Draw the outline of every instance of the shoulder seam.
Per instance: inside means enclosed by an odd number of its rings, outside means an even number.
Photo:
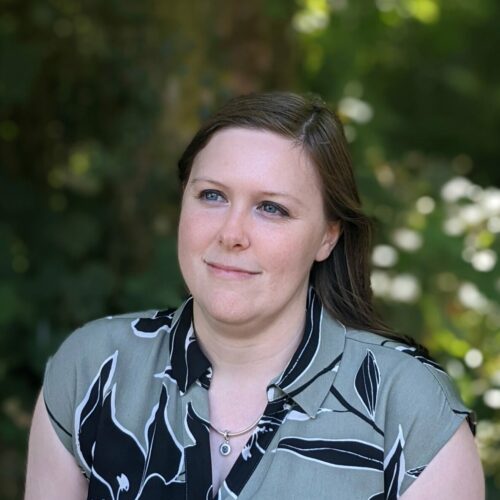
[[[441,381],[434,372],[432,367],[426,365],[422,363],[423,366],[431,375],[437,383],[439,385],[440,389],[444,396],[450,409],[454,409],[450,401],[448,396],[448,392],[445,388],[441,382]],[[450,378],[450,381],[454,383],[454,381],[450,375],[448,373],[444,372],[446,376]],[[467,408],[470,414],[470,409],[466,407],[466,405],[462,402],[463,406]],[[458,388],[457,391],[458,393]]]

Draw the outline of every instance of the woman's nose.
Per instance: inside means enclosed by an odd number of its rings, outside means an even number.
[[[242,250],[247,248],[250,244],[250,240],[248,232],[248,225],[247,216],[242,211],[234,210],[229,210],[219,232],[219,244],[220,244],[230,250]]]

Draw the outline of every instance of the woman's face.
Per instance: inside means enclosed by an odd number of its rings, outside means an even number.
[[[238,128],[228,128],[216,133],[196,157],[184,192],[179,227],[178,252],[181,272],[198,308],[208,321],[239,325],[278,320],[294,307],[304,308],[310,271],[313,262],[327,259],[338,237],[338,225],[326,222],[319,179],[315,168],[302,149],[286,138],[267,131]]]

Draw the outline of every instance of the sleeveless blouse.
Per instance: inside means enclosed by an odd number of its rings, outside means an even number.
[[[192,322],[192,298],[187,299],[177,310],[152,311],[103,318],[87,324],[70,335],[47,364],[43,390],[45,404],[56,433],[89,481],[88,500],[219,499],[316,499],[369,500],[397,499],[416,479],[467,417],[472,429],[473,413],[464,406],[450,378],[441,367],[414,347],[368,332],[345,328],[325,311],[313,289],[309,289],[305,331],[300,345],[283,372],[269,384],[267,391],[268,403],[264,413],[219,491],[213,492],[210,454],[208,393],[212,370],[197,341]]]

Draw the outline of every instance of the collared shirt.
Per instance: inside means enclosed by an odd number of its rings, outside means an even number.
[[[89,482],[88,500],[111,499],[253,499],[396,499],[405,491],[471,413],[462,403],[450,379],[440,367],[414,348],[369,332],[347,329],[324,310],[315,292],[311,288],[308,295],[305,331],[299,346],[283,372],[269,384],[267,391],[268,403],[261,418],[218,492],[213,492],[209,436],[210,422],[208,398],[212,369],[197,340],[193,327],[191,297],[178,309],[109,317],[88,324],[71,334],[48,364],[44,382],[44,398],[50,418],[61,441],[73,455]]]

